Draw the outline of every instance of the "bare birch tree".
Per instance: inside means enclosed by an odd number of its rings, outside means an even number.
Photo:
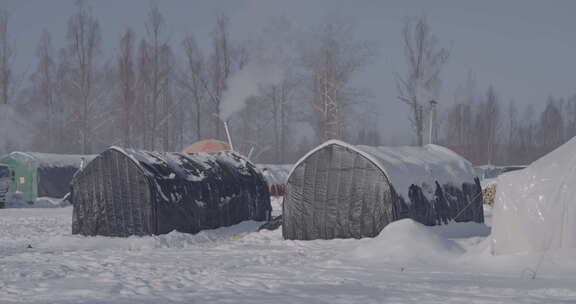
[[[213,51],[210,60],[209,76],[211,80],[211,88],[209,92],[209,99],[213,106],[213,117],[215,133],[214,135],[218,138],[222,138],[222,130],[220,118],[220,106],[222,96],[227,86],[227,82],[233,71],[233,46],[230,37],[229,29],[230,23],[229,18],[225,15],[222,14],[217,17],[216,24],[212,34],[213,36]]]
[[[52,40],[51,35],[47,30],[43,30],[36,51],[36,56],[38,61],[36,71],[32,74],[31,79],[34,91],[34,97],[37,102],[36,107],[43,109],[44,115],[41,119],[43,122],[38,130],[44,149],[48,151],[55,151],[59,142],[58,133],[59,124],[62,120],[62,117],[59,120],[57,116],[61,116],[58,105],[55,103],[61,103],[56,98],[56,84],[57,64],[54,57],[54,51],[52,45]]]
[[[568,140],[575,136],[576,136],[576,94],[569,97],[564,105],[565,123],[566,124],[565,139]]]
[[[449,56],[449,50],[438,47],[438,39],[431,31],[430,27],[427,22],[426,17],[411,17],[406,19],[402,33],[402,40],[404,48],[404,53],[407,65],[407,73],[403,76],[397,74],[396,79],[399,96],[397,97],[409,106],[410,110],[410,115],[409,119],[416,134],[418,145],[424,145],[425,115],[425,107],[428,102],[436,98],[441,83],[440,74]]]
[[[445,137],[443,140],[443,144],[470,160],[474,160],[475,155],[477,148],[474,144],[474,116],[478,101],[478,95],[476,87],[476,81],[471,72],[468,74],[466,82],[462,85],[457,87],[454,96],[454,104],[450,105],[443,105],[446,115],[445,128]]]
[[[0,9],[0,103],[4,104],[8,104],[9,100],[12,96],[14,83],[13,62],[15,54],[15,50],[13,42],[10,37],[9,32],[9,13],[5,10]]]
[[[297,47],[295,37],[295,32],[288,20],[284,18],[278,18],[268,23],[255,41],[251,42],[249,50],[250,60],[273,66],[279,76],[279,81],[265,85],[260,85],[260,96],[254,98],[247,108],[243,112],[244,122],[260,120],[259,126],[254,126],[258,130],[267,131],[262,135],[253,138],[254,143],[248,149],[254,147],[256,154],[269,161],[283,163],[287,162],[287,152],[292,148],[288,144],[291,131],[291,126],[296,119],[294,110],[298,88],[302,83],[297,70]],[[248,118],[249,114],[258,118],[252,119]]]
[[[515,159],[513,164],[527,164],[535,160],[537,156],[535,135],[536,131],[536,124],[534,120],[534,107],[531,105],[527,105],[524,109],[522,116],[518,125],[518,135],[519,147],[518,154],[515,155]]]
[[[352,78],[356,72],[367,64],[373,55],[372,45],[368,41],[354,40],[353,35],[353,25],[337,20],[328,22],[313,30],[311,36],[305,42],[302,57],[302,62],[310,84],[311,95],[310,102],[315,115],[315,125],[318,136],[323,141],[330,139],[342,138],[344,131],[346,116],[345,107],[360,101],[354,98],[354,88],[350,87]]]
[[[189,35],[181,42],[184,49],[186,63],[187,63],[186,67],[182,73],[179,82],[182,89],[187,97],[192,102],[190,115],[189,116],[192,121],[192,126],[195,131],[195,136],[196,140],[201,140],[204,134],[202,127],[203,123],[202,118],[204,110],[204,104],[206,100],[206,95],[209,89],[207,80],[205,60],[201,50],[197,45],[193,36]],[[214,118],[210,117],[210,121]]]
[[[148,123],[144,124],[145,128],[145,147],[152,150],[156,149],[156,140],[158,135],[160,116],[160,100],[164,83],[168,77],[166,68],[162,66],[161,58],[162,49],[168,42],[165,31],[165,20],[156,4],[152,4],[148,13],[148,18],[145,23],[146,33],[146,38],[142,40],[140,50],[139,70],[145,92],[144,93],[146,105],[146,114],[148,118]]]
[[[159,98],[160,106],[159,120],[157,126],[158,129],[156,133],[161,134],[162,140],[162,148],[166,151],[174,151],[178,145],[178,147],[182,147],[181,134],[181,124],[183,120],[181,115],[182,111],[179,110],[181,104],[174,98],[173,85],[173,78],[174,57],[171,48],[168,44],[164,44],[160,50],[160,61],[159,63],[162,68],[164,79],[161,84],[161,90]]]
[[[272,124],[274,155],[274,161],[281,163],[286,163],[286,151],[288,148],[287,141],[290,130],[290,121],[293,117],[293,101],[298,80],[292,77],[288,74],[282,82],[276,85],[273,85],[267,88],[263,96],[271,104],[270,111],[270,115]]]
[[[537,135],[540,148],[540,154],[543,155],[551,151],[561,145],[564,141],[564,122],[561,110],[561,103],[559,100],[555,100],[553,97],[549,97],[544,110],[540,116],[539,127]]]
[[[77,11],[68,21],[68,26],[67,39],[69,44],[68,49],[71,67],[70,71],[72,75],[68,78],[71,82],[72,98],[77,101],[75,117],[78,124],[79,138],[80,149],[82,153],[91,153],[94,134],[93,122],[96,104],[95,80],[97,71],[96,61],[96,57],[99,53],[101,40],[99,24],[97,20],[92,14],[90,9],[83,4],[80,0],[77,4]]]
[[[488,164],[493,164],[497,154],[497,148],[498,142],[499,130],[501,126],[500,107],[498,98],[492,86],[490,86],[486,94],[485,108],[483,118],[484,128],[481,128],[486,132],[485,139],[487,161]]]
[[[132,147],[132,140],[134,124],[136,100],[135,98],[136,82],[136,74],[134,68],[134,34],[131,29],[127,29],[121,37],[120,42],[119,53],[117,58],[118,66],[117,70],[120,89],[120,120],[122,128],[122,142],[125,147]]]
[[[75,114],[77,106],[77,102],[70,92],[73,91],[70,78],[72,73],[69,53],[66,47],[60,49],[55,53],[56,63],[56,69],[54,77],[54,101],[56,116],[56,151],[61,152],[78,151],[78,131],[70,131],[77,128],[77,122],[75,118]]]
[[[519,131],[520,127],[518,119],[518,109],[514,101],[510,101],[508,107],[508,136],[506,144],[506,155],[502,157],[509,163],[514,163],[516,155],[519,151]]]

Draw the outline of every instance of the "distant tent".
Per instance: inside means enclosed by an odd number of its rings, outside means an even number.
[[[285,185],[287,181],[289,172],[293,165],[260,164],[257,164],[258,169],[259,168],[267,182],[269,187],[271,196],[283,196],[285,191]]]
[[[434,145],[428,145],[424,147],[380,147],[354,146],[335,140],[331,140],[312,150],[295,164],[288,178],[283,205],[283,221],[282,225],[284,238],[304,240],[321,239],[375,237],[389,222],[408,217],[427,225],[438,225],[453,220],[460,222],[467,221],[483,222],[482,195],[480,184],[469,162],[448,149]]]
[[[13,152],[0,158],[0,164],[4,164],[9,167],[13,175],[12,182],[10,186],[10,193],[19,193],[20,199],[29,202],[33,202],[39,197],[61,198],[69,192],[71,179],[83,162],[89,162],[95,155],[78,155],[24,152]]]
[[[482,165],[484,166],[480,166],[474,167],[475,171],[476,172],[478,177],[482,180],[488,179],[492,179],[497,177],[501,174],[526,168],[526,165],[506,166]]]
[[[263,221],[269,219],[271,208],[268,190],[265,180],[254,165],[241,156],[231,151],[211,153],[167,153],[140,151],[113,147],[100,154],[75,176],[72,182],[71,201],[74,207],[72,233],[86,235],[118,236],[163,234],[175,230],[190,233],[231,225],[247,220]]]
[[[550,249],[565,248],[576,248],[576,172],[576,136],[553,151],[532,163],[525,169],[500,175],[497,180],[497,188],[493,211],[492,232],[492,249],[494,254],[507,254],[525,252],[542,252]]]
[[[198,141],[184,148],[181,152],[187,153],[210,152],[215,152],[226,151],[230,150],[230,146],[226,143],[218,140],[213,139],[204,140]]]

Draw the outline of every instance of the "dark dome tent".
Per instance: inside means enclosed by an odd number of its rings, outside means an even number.
[[[340,141],[331,140],[312,150],[296,163],[289,174],[283,205],[282,229],[284,238],[301,240],[374,237],[390,222],[404,218],[411,218],[426,225],[438,225],[454,220],[460,222],[468,221],[483,222],[482,195],[480,184],[469,162],[450,150],[436,145],[427,145],[423,147],[383,147],[353,146]]]
[[[190,233],[231,225],[247,220],[264,221],[269,219],[271,210],[269,194],[266,182],[254,165],[241,156],[234,152],[197,153],[151,152],[112,147],[100,154],[75,176],[72,182],[71,201],[73,206],[72,234],[114,236],[145,235],[163,234],[175,230]]]

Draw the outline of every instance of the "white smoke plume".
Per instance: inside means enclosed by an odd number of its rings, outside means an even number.
[[[231,115],[240,111],[246,106],[247,99],[258,94],[258,90],[262,86],[278,84],[284,79],[283,71],[278,65],[269,63],[248,63],[244,68],[236,72],[229,80],[227,84],[227,89],[223,94],[220,106],[220,117],[222,121],[227,121]]]

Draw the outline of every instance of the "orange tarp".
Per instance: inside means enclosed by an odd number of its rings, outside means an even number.
[[[208,140],[204,140],[196,142],[188,146],[181,151],[185,153],[208,152],[214,152],[230,150],[230,148],[228,144],[224,142],[217,140],[210,139]]]

